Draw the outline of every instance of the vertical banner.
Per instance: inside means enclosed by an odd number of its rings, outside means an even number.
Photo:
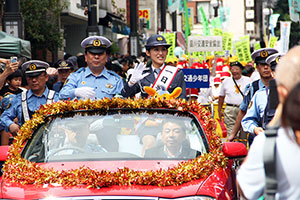
[[[261,49],[261,46],[259,41],[256,41],[255,44],[255,48],[254,46],[255,51]]]
[[[233,51],[233,35],[232,33],[224,32],[223,37],[223,48],[224,50],[228,50],[230,53],[231,55]]]
[[[300,17],[299,18],[299,14],[297,10],[296,9],[298,6],[299,2],[296,1],[298,0],[288,0],[289,6],[289,14],[291,21],[296,22],[298,22]]]
[[[237,41],[236,43],[235,41],[234,47],[235,45],[236,55],[238,57],[238,61],[240,62],[244,60],[244,56],[243,52],[242,43],[241,41]]]
[[[276,43],[278,39],[279,38],[275,36],[271,36],[270,39],[269,44],[269,48],[274,48]]]
[[[289,21],[281,21],[280,24],[280,39],[282,43],[281,45],[282,49],[281,53],[287,53],[287,52],[289,48],[289,42],[290,32],[291,22]]]
[[[175,57],[174,51],[176,43],[176,35],[173,31],[173,33],[168,33],[162,34],[165,38],[167,42],[167,43],[171,45],[168,49],[168,51],[167,58],[165,59],[170,59]]]
[[[250,49],[250,37],[249,35],[245,35],[247,36],[240,37],[242,44],[243,57],[244,59],[243,61],[247,62],[251,62],[252,60]]]
[[[201,15],[201,22],[203,26],[203,35],[205,36],[209,36],[210,34],[209,24],[204,11],[202,7],[201,8],[200,6],[199,11]]]

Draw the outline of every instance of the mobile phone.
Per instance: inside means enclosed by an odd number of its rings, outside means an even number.
[[[12,63],[13,63],[17,62],[18,58],[15,56],[14,56],[10,57],[11,64]]]

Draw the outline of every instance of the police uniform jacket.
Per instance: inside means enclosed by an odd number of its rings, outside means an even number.
[[[241,123],[244,131],[247,132],[254,134],[254,128],[257,127],[262,127],[262,121],[264,114],[265,109],[267,104],[268,98],[268,96],[266,88],[263,88],[255,93],[249,105],[249,107],[246,114],[242,120]]]
[[[6,110],[4,112],[1,116],[1,124],[4,124],[7,131],[8,131],[9,126],[13,123],[15,123],[13,121],[17,116],[18,120],[18,124],[21,126],[24,122],[22,108],[22,93],[18,93],[14,98],[11,103],[11,106]],[[31,89],[27,91],[27,101],[28,111],[31,118],[34,112],[40,108],[40,106],[46,104],[48,98],[49,90],[46,86],[46,88],[44,92],[41,96],[37,96],[33,93]],[[53,99],[54,102],[59,100],[58,98],[58,94],[55,92]]]
[[[150,72],[150,74],[143,79],[138,82],[131,87],[129,87],[128,83],[125,84],[123,89],[121,93],[123,97],[134,97],[137,93],[141,92],[141,96],[144,98],[148,98],[148,95],[143,89],[144,86],[149,86],[151,87],[154,83],[156,79],[155,78],[154,72],[151,66],[152,64],[150,61],[147,65],[146,70],[142,73],[144,74]],[[172,82],[168,89],[169,94],[170,92],[171,94],[176,87],[181,87],[182,91],[179,97],[180,98],[186,99],[186,84],[185,84],[183,71],[179,69]]]
[[[96,97],[97,99],[101,99],[105,97],[111,98],[116,94],[120,94],[123,87],[123,82],[120,76],[115,73],[115,72],[107,70],[104,66],[104,68],[100,75],[96,76],[93,74],[89,67],[85,68],[82,68],[75,72],[70,74],[66,82],[66,83],[61,90],[59,94],[59,99],[65,99],[63,100],[73,99],[76,97],[74,92],[76,88],[85,87],[89,87],[94,88],[95,94],[96,92]]]
[[[246,112],[250,102],[252,98],[256,92],[256,91],[261,90],[259,89],[265,88],[265,86],[262,81],[261,79],[257,80],[258,84],[257,82],[257,88],[255,92],[255,90],[254,85],[256,81],[254,81],[246,86],[246,87],[243,94],[245,94],[245,95],[241,104],[240,105],[240,110],[244,111],[245,112]]]

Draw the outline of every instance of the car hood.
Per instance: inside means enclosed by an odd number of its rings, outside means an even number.
[[[2,191],[2,198],[23,199],[33,199],[51,197],[59,197],[98,196],[142,196],[172,198],[197,195],[205,195],[214,197],[223,191],[219,189],[224,187],[226,180],[222,181],[222,177],[229,177],[225,175],[228,170],[224,169],[217,169],[216,171],[206,178],[193,181],[177,186],[165,186],[167,187],[149,186],[134,185],[128,186],[117,186],[105,187],[98,189],[90,188],[90,189],[83,185],[69,187],[63,186],[65,187],[54,185],[22,185],[18,183],[13,183],[3,179],[1,183]],[[120,168],[127,167],[134,170],[147,171],[152,170],[167,169],[176,165],[179,161],[136,161],[105,161],[83,162],[75,162],[53,163],[42,164],[40,165],[46,168],[53,168],[56,170],[66,170],[78,168],[83,165],[92,169],[115,171]]]

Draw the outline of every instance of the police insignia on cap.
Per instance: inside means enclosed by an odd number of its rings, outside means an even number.
[[[93,41],[93,46],[99,47],[100,45],[101,47],[101,41],[98,39],[97,39]]]
[[[36,70],[37,66],[36,65],[32,63],[32,64],[29,65],[29,68],[31,71]]]
[[[87,83],[84,81],[82,81],[81,84],[84,85]]]
[[[278,56],[275,60],[276,63],[279,63],[280,59],[280,56]]]
[[[157,37],[157,41],[163,41],[163,38],[161,37]]]
[[[69,65],[64,61],[63,61],[58,65],[62,67],[67,67]]]
[[[268,52],[265,50],[261,52],[260,55],[262,57],[267,57],[268,56]]]
[[[113,89],[113,85],[109,83],[105,85],[107,86],[106,87],[111,89],[112,87]]]

